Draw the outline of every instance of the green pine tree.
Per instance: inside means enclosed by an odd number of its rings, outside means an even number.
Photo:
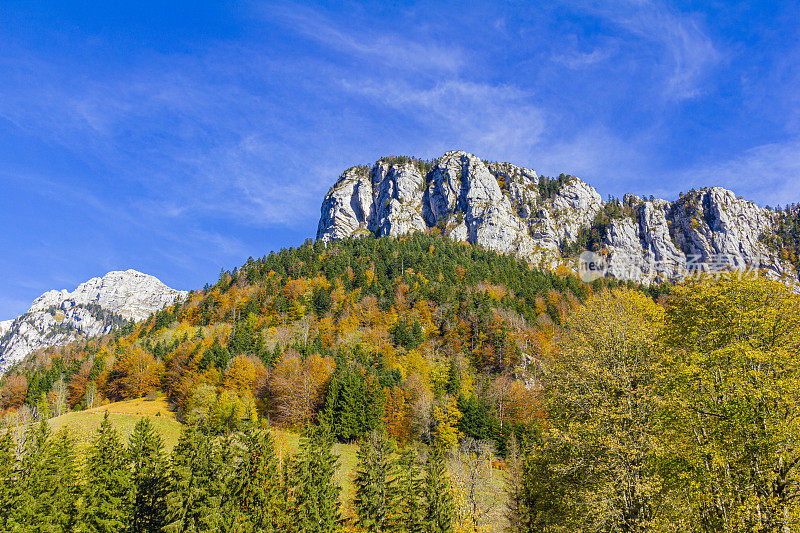
[[[454,504],[447,473],[444,458],[441,452],[432,451],[429,455],[425,465],[425,479],[423,487],[425,506],[424,532],[429,533],[451,533],[453,530]]]
[[[131,524],[131,477],[126,460],[125,451],[117,430],[111,425],[107,410],[92,444],[88,450],[85,474],[87,481],[84,492],[85,498],[85,508],[82,520],[88,531],[97,532],[120,532]]]
[[[354,482],[356,489],[354,504],[357,515],[356,524],[368,532],[381,533],[387,530],[389,513],[392,474],[395,462],[392,453],[392,447],[384,435],[377,433],[373,433],[361,443],[358,452],[358,464]]]
[[[17,478],[19,486],[19,497],[14,508],[8,517],[12,525],[10,530],[31,531],[66,532],[74,530],[78,523],[78,511],[79,491],[76,468],[74,443],[64,428],[54,437],[47,422],[43,418],[38,425],[32,425],[26,434],[24,447]]]
[[[295,530],[304,533],[329,533],[340,530],[340,521],[338,512],[340,487],[334,478],[338,469],[338,457],[332,453],[333,442],[329,430],[323,426],[310,426],[301,439],[299,452],[292,462],[291,482],[293,489],[292,525]]]
[[[400,456],[394,467],[393,477],[390,486],[390,509],[389,530],[393,532],[420,533],[424,532],[425,504],[423,497],[421,472],[413,449],[410,446],[400,452]]]
[[[335,437],[344,442],[350,442],[375,430],[381,426],[385,400],[383,391],[375,376],[362,370],[358,364],[342,361],[337,366],[337,370],[331,380],[325,402],[323,418],[324,422],[332,428]]]
[[[131,467],[132,501],[132,518],[128,529],[133,533],[157,531],[163,527],[166,517],[166,499],[168,491],[168,466],[164,452],[163,442],[148,418],[141,418],[135,425],[130,437],[127,452],[127,459]]]
[[[245,475],[242,471],[243,462],[242,449],[234,433],[228,433],[219,438],[212,457],[213,477],[213,484],[218,492],[217,527],[219,531],[235,533],[241,533],[253,531],[254,527],[248,513],[243,512],[239,504],[237,495],[242,479]]]

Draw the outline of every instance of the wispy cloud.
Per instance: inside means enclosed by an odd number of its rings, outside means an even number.
[[[655,83],[663,83],[663,94],[668,98],[679,100],[694,98],[703,92],[710,70],[721,62],[723,55],[706,31],[697,15],[680,12],[658,0],[618,0],[610,2],[568,2],[579,9],[605,19],[637,38],[638,42],[626,40],[628,46],[637,47],[638,57],[633,57],[645,67],[644,72],[651,70],[660,77],[651,81]],[[612,51],[599,49],[585,56],[585,60],[597,59]],[[573,58],[579,65],[582,56]],[[649,42],[649,47],[639,44]],[[615,43],[624,42],[620,37]]]
[[[800,139],[792,139],[784,142],[771,143],[754,147],[729,160],[710,162],[698,165],[682,173],[683,181],[702,186],[719,185],[730,189],[762,205],[783,205],[800,202]]]
[[[407,82],[400,83],[396,80],[376,80],[356,83],[344,81],[343,85],[349,90],[368,97],[382,105],[389,106],[401,111],[423,127],[426,135],[433,145],[429,148],[443,150],[461,148],[499,159],[518,158],[530,153],[544,131],[546,117],[540,109],[529,103],[529,95],[512,86],[502,86],[455,80],[446,81],[426,87],[413,86]]]
[[[408,31],[402,33],[392,30],[392,26],[383,24],[373,27],[369,25],[359,26],[358,21],[350,20],[345,29],[328,18],[317,9],[311,9],[296,4],[289,7],[280,7],[272,6],[263,10],[261,15],[273,22],[281,21],[288,25],[293,31],[334,51],[369,61],[372,65],[379,64],[402,69],[436,73],[457,72],[466,64],[465,52],[460,47],[452,44],[446,46],[428,39],[423,40],[411,38]]]

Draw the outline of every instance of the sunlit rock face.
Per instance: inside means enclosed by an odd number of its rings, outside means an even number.
[[[105,276],[93,278],[80,285],[72,292],[65,290],[52,290],[43,294],[33,302],[27,312],[14,319],[0,322],[0,374],[30,353],[45,347],[65,344],[78,339],[109,332],[129,321],[138,321],[186,296],[186,291],[180,291],[170,288],[154,277],[134,270],[108,272]]]
[[[562,176],[558,179],[541,178],[535,171],[508,163],[490,163],[464,151],[452,151],[431,162],[396,156],[379,160],[371,167],[354,167],[345,171],[324,198],[316,237],[324,241],[363,235],[396,236],[415,231],[438,232],[452,239],[479,245],[494,251],[515,255],[541,267],[569,266],[586,236],[594,231],[602,240],[593,250],[605,258],[608,276],[647,283],[678,280],[696,271],[718,268],[760,269],[775,277],[797,278],[794,268],[766,246],[763,237],[774,232],[775,214],[716,186],[686,193],[674,202],[652,198],[648,200],[627,194],[623,199],[624,215],[603,216],[609,206],[591,186],[574,176]]]

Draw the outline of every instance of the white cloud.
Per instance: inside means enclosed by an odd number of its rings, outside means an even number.
[[[272,7],[263,11],[263,16],[272,21],[285,21],[292,30],[333,50],[368,60],[372,62],[402,69],[431,72],[458,72],[465,64],[465,58],[460,46],[443,46],[429,40],[418,40],[397,32],[393,32],[391,25],[382,24],[374,28],[366,26],[354,31],[352,24],[344,29],[329,20],[317,10],[294,5],[289,8]]]
[[[703,186],[718,185],[732,190],[750,200],[763,205],[784,205],[800,201],[800,138],[756,146],[729,160],[713,162],[702,164],[682,173],[683,181]]]
[[[545,128],[545,115],[539,108],[530,104],[530,95],[513,86],[451,80],[434,83],[426,87],[413,86],[407,81],[375,79],[356,82],[344,81],[342,85],[351,91],[368,97],[382,105],[393,107],[411,118],[423,128],[422,136],[430,143],[426,149],[441,152],[451,149],[465,149],[487,158],[510,160],[529,157],[532,148],[539,140]]]
[[[639,42],[649,43],[655,50],[655,55],[648,52],[647,48],[634,43],[633,48],[636,62],[654,72],[657,78],[654,82],[664,83],[663,93],[666,98],[680,100],[694,98],[702,93],[710,70],[720,63],[723,56],[696,15],[678,12],[667,7],[661,2],[654,0],[618,0],[609,2],[576,2],[576,7],[607,20],[639,39]],[[605,52],[596,50],[598,58]]]

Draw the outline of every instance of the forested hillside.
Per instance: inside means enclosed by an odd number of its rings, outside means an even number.
[[[2,408],[27,418],[141,396],[162,389],[185,421],[207,420],[225,430],[255,411],[275,424],[296,428],[324,419],[330,421],[338,439],[349,442],[381,426],[400,442],[452,440],[456,434],[444,426],[457,425],[464,434],[496,440],[500,451],[512,427],[529,422],[538,406],[522,380],[528,377],[526,363],[545,345],[552,325],[559,322],[563,311],[586,297],[592,289],[573,277],[535,271],[524,262],[475,247],[421,235],[399,239],[368,239],[304,245],[251,261],[231,272],[222,272],[216,284],[190,294],[186,300],[116,334],[40,353],[7,373],[1,393]]]
[[[15,509],[4,526],[23,529],[48,515],[59,516],[59,530],[116,530],[107,524],[125,524],[130,531],[261,531],[333,531],[343,527],[356,531],[695,531],[788,531],[798,523],[800,420],[800,299],[781,283],[753,277],[719,276],[651,289],[600,280],[589,286],[570,276],[538,271],[511,257],[417,233],[404,238],[367,238],[305,245],[252,260],[177,304],[113,335],[42,352],[12,369],[3,379],[0,394],[6,421],[28,434],[17,445],[5,439],[1,498]],[[168,458],[143,420],[126,447],[109,423],[102,425],[85,457],[76,457],[69,433],[52,434],[40,421],[66,412],[149,395],[164,395],[186,428]],[[269,427],[303,433],[302,445],[292,457],[276,454]],[[343,481],[333,442],[358,444],[354,479]],[[485,487],[505,485],[500,504],[485,495]],[[159,521],[156,525],[137,522],[142,513]],[[54,497],[53,483],[67,491]]]

